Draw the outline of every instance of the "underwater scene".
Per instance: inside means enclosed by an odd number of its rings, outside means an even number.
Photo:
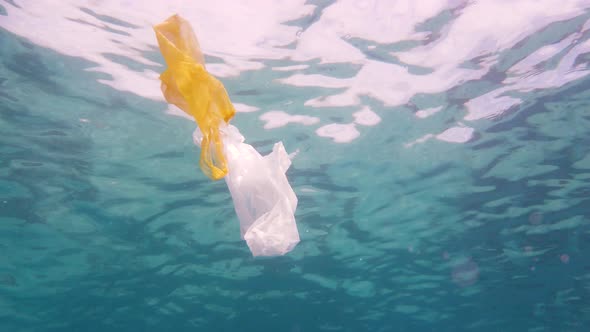
[[[59,331],[287,331],[453,332],[462,331],[590,332],[590,0],[553,0],[192,0],[0,0],[0,332]]]

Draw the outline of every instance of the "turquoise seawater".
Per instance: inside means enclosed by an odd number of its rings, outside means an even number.
[[[0,5],[0,331],[437,331],[590,331],[590,75],[590,1],[424,1],[426,15],[409,2],[368,1],[375,11],[359,24],[344,7],[348,1],[298,1],[279,3],[277,11],[257,19],[256,1],[246,13],[259,33],[286,27],[289,37],[241,39],[225,18],[231,7],[195,2],[210,9],[201,16],[209,23],[196,22],[199,12],[177,5],[143,20],[120,15],[128,5],[138,12],[158,2],[104,1],[25,2],[5,0]],[[166,102],[142,91],[160,91],[156,74],[164,69],[150,26],[177,12],[192,18],[212,71],[220,77],[233,101],[248,106],[231,120],[258,151],[265,154],[280,140],[289,152],[298,151],[287,174],[299,200],[296,216],[301,242],[293,251],[282,257],[254,258],[240,237],[239,223],[225,182],[208,180],[198,168],[199,150],[191,141],[195,123],[171,114]],[[128,43],[145,32],[144,46]],[[224,52],[234,44],[237,52],[251,52],[251,56]],[[216,30],[228,44],[221,44],[211,32]],[[278,16],[279,26],[263,23]],[[420,19],[414,24],[403,20],[412,15]]]

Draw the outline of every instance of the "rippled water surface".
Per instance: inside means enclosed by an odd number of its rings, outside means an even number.
[[[524,0],[272,1],[0,0],[0,331],[590,331],[590,29],[590,0]],[[194,25],[211,72],[225,84],[238,112],[232,121],[256,149],[267,154],[275,141],[283,141],[288,152],[298,152],[287,174],[300,202],[296,213],[301,243],[285,257],[254,259],[239,235],[239,224],[225,183],[209,181],[198,168],[199,149],[191,141],[195,124],[162,100],[157,76],[164,69],[151,26],[178,12]]]

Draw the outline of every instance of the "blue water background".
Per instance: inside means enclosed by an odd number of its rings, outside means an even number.
[[[590,15],[582,11],[578,17],[533,31],[515,48],[499,51],[491,73],[480,79],[468,80],[439,94],[419,94],[403,105],[390,106],[368,95],[361,98],[382,120],[376,127],[359,127],[360,137],[343,145],[315,134],[317,127],[294,124],[265,131],[257,113],[238,113],[233,122],[257,150],[267,154],[280,139],[289,151],[299,150],[287,175],[299,199],[296,215],[302,242],[288,256],[273,258],[253,258],[239,235],[239,226],[225,182],[211,182],[198,169],[198,149],[191,141],[195,123],[165,113],[168,105],[99,83],[110,75],[87,70],[96,64],[84,58],[63,55],[1,28],[0,34],[0,331],[484,331],[590,331],[590,78],[582,77],[557,88],[535,89],[519,94],[524,102],[495,117],[471,122],[475,135],[462,145],[434,139],[407,148],[406,144],[428,132],[442,132],[465,117],[465,101],[501,87],[507,68],[543,46],[553,44],[580,30]],[[308,99],[334,89],[287,86],[275,83],[290,74],[265,68],[222,79],[232,99],[266,110],[279,109],[337,123],[349,123],[355,107],[335,107],[323,112],[303,105]],[[349,77],[359,68],[310,60],[306,72]],[[444,109],[419,123],[414,112],[436,100]],[[577,65],[587,69],[590,52],[577,57]],[[143,64],[120,58],[132,70],[142,70]],[[294,65],[286,60],[267,60],[267,66]],[[567,48],[538,69],[551,68]],[[162,64],[156,48],[144,56]],[[9,0],[0,6],[4,14],[13,6]],[[313,25],[313,17],[292,24]],[[575,43],[590,39],[588,30]],[[456,12],[441,18],[451,23]]]

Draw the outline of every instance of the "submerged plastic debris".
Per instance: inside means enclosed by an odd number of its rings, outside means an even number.
[[[194,118],[198,126],[193,135],[195,143],[201,146],[200,166],[204,173],[213,180],[224,178],[231,193],[237,215],[240,221],[241,236],[247,243],[254,256],[267,256],[282,255],[292,250],[300,240],[294,216],[297,203],[297,198],[290,185],[285,174],[291,162],[281,142],[275,144],[272,152],[266,156],[262,156],[250,145],[244,143],[244,138],[236,127],[228,123],[234,115],[235,110],[222,83],[206,71],[204,60],[196,37],[189,23],[178,15],[174,15],[154,27],[160,49],[168,67],[160,76],[162,91],[167,102],[175,105]]]
[[[161,75],[161,88],[165,98],[168,102],[175,105],[194,118],[203,134],[203,138],[200,163],[202,170],[206,175],[215,180],[223,178],[228,172],[225,158],[223,154],[223,145],[219,131],[219,126],[228,122],[235,115],[235,110],[222,83],[206,71],[204,60],[197,40],[189,23],[176,14],[164,22],[154,27],[161,52],[168,67]]]

